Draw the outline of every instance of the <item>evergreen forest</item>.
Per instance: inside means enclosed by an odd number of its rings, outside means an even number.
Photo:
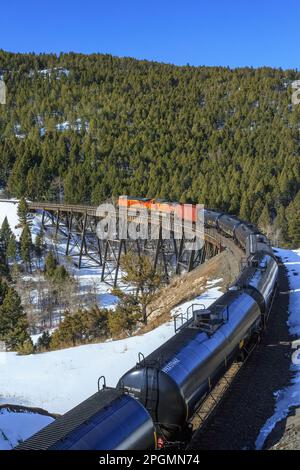
[[[122,194],[157,197],[175,201],[202,203],[209,207],[229,212],[265,227],[270,224],[281,229],[281,240],[291,244],[300,246],[300,106],[292,103],[292,82],[300,78],[299,71],[268,68],[241,68],[178,66],[99,54],[15,54],[0,50],[0,76],[7,86],[7,104],[0,106],[0,187],[5,188],[8,194],[17,197],[25,196],[33,200],[46,200],[98,204],[109,198]]]

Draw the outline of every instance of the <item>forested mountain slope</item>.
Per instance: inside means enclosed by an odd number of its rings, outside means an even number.
[[[58,57],[53,55],[13,54],[0,51],[0,73],[7,84],[7,105],[0,105],[0,186],[4,186],[15,196],[26,195],[32,199],[56,199],[63,194],[66,201],[99,203],[111,195],[127,194],[159,197],[187,202],[192,201],[238,214],[243,218],[256,222],[263,217],[265,223],[277,216],[277,225],[284,228],[284,237],[291,242],[300,244],[300,105],[292,105],[292,81],[300,78],[300,73],[292,70],[242,68],[233,70],[221,67],[182,67],[103,55],[62,54]],[[285,230],[285,216],[289,227]]]

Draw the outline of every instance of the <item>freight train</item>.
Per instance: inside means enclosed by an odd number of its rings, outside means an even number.
[[[252,225],[244,222],[232,216],[210,210],[204,210],[205,227],[216,230],[226,237],[231,237],[247,254],[247,262],[239,276],[227,292],[216,301],[207,309],[196,309],[191,317],[174,336],[147,357],[143,358],[132,368],[121,377],[115,390],[105,387],[94,395],[17,447],[17,449],[102,449],[108,450],[125,449],[148,449],[159,448],[186,441],[192,432],[191,420],[200,405],[233,362],[239,357],[245,357],[251,343],[256,342],[265,327],[277,287],[278,265],[267,238]],[[121,197],[118,205],[140,207],[161,212],[184,214],[180,203]],[[196,214],[196,205],[193,210],[188,212],[194,218]]]

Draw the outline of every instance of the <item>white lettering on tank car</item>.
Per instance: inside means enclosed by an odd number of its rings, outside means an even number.
[[[168,372],[180,362],[179,359],[177,359],[176,357],[174,358],[167,364],[163,367],[162,371],[164,372]]]

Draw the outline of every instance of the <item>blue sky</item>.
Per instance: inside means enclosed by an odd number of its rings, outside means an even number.
[[[239,66],[261,66],[265,65],[286,68],[300,68],[300,0],[294,0],[146,0],[84,0],[51,0],[45,3],[38,0],[5,0],[1,3],[0,48],[15,52],[52,52],[71,51],[89,53],[94,52],[109,53],[120,56],[128,56],[177,64]]]

